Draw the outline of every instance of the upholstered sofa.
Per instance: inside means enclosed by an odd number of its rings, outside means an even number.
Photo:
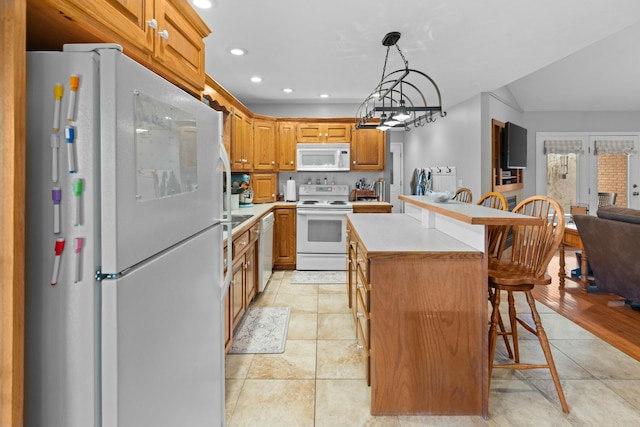
[[[624,208],[613,206],[601,206],[597,212],[597,217],[588,215],[575,215],[574,219],[592,269],[597,287],[601,290],[613,293],[626,299],[631,302],[634,309],[640,308],[640,210]]]

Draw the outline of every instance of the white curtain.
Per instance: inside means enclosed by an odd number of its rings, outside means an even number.
[[[572,154],[584,154],[583,144],[583,140],[544,140],[544,154],[559,154],[563,155]]]
[[[595,140],[594,155],[609,154],[636,154],[637,152],[635,149],[633,140]]]

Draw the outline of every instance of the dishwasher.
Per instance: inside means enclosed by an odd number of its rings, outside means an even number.
[[[273,240],[274,218],[274,213],[269,213],[260,220],[259,237],[259,249],[258,256],[259,266],[258,291],[262,293],[272,273],[273,261]]]

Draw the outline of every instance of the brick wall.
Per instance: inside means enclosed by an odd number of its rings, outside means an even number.
[[[613,192],[617,193],[616,200],[616,206],[627,207],[627,154],[605,154],[598,156],[598,192]]]

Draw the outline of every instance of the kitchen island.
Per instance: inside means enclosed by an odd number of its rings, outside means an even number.
[[[347,229],[349,258],[347,287],[360,348],[364,351],[366,369],[371,387],[371,414],[376,415],[422,414],[437,415],[488,415],[488,354],[487,259],[484,239],[487,225],[538,222],[530,217],[459,202],[435,203],[424,197],[400,196],[410,207],[407,214],[388,214],[348,215]]]

